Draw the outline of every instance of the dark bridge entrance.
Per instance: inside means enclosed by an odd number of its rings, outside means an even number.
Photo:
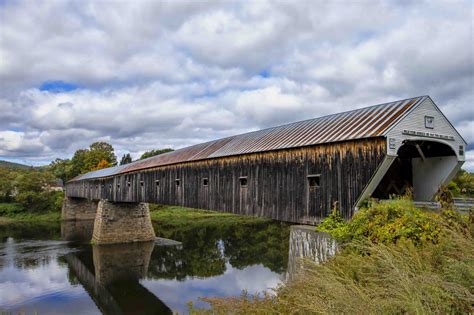
[[[457,156],[450,146],[439,142],[431,141],[420,140],[416,141],[405,141],[398,151],[398,155],[384,176],[372,195],[373,198],[382,199],[387,199],[394,195],[404,195],[409,189],[413,190],[415,200],[420,201],[430,201],[442,182],[453,173],[453,167],[457,172]]]

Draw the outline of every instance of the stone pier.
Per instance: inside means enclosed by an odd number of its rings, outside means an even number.
[[[136,242],[151,241],[156,239],[150,216],[149,207],[147,203],[113,203],[106,200],[101,200],[98,205],[95,218],[92,242],[99,244],[106,244]]]
[[[97,201],[90,200],[81,198],[77,198],[65,197],[63,202],[62,211],[62,220],[94,220],[96,216],[97,206]]]

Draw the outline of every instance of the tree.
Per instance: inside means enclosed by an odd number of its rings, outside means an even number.
[[[88,171],[86,168],[86,158],[88,154],[88,150],[86,149],[80,149],[75,152],[73,157],[71,160],[71,169],[69,175],[70,179],[75,177]]]
[[[121,165],[123,165],[131,163],[132,161],[131,155],[128,153],[126,154],[124,154],[121,159],[120,164]]]
[[[116,155],[115,157],[113,146],[104,142],[96,142],[90,145],[89,149],[78,149],[71,160],[57,160],[52,163],[51,166],[56,176],[57,176],[65,181],[67,181],[79,175],[101,168],[113,166],[117,164]],[[106,163],[101,161],[106,161]]]
[[[449,185],[451,190],[455,196],[457,196],[474,197],[474,174],[461,169],[453,180]]]
[[[85,167],[83,173],[96,169],[99,163],[103,160],[107,161],[110,166],[116,166],[117,162],[113,147],[109,144],[104,142],[96,142],[91,144],[89,149],[85,157]]]
[[[174,149],[168,148],[163,148],[165,149],[160,149],[148,151],[143,154],[142,155],[139,159],[141,160],[144,159],[154,156],[159,155],[165,153],[174,151]]]
[[[108,161],[103,159],[104,160],[101,160],[93,170],[98,170],[110,167],[111,166],[109,162]]]
[[[19,193],[30,192],[34,192],[38,193],[43,191],[50,185],[55,184],[55,177],[51,172],[45,171],[31,170],[33,171],[22,172],[16,177],[14,181],[14,185]]]
[[[6,168],[1,167],[3,168],[0,168],[0,202],[11,202],[14,189],[13,181],[15,180],[16,172],[13,170]]]
[[[50,163],[49,168],[55,177],[61,179],[64,183],[73,178],[72,170],[73,166],[72,161],[68,159],[61,159],[57,158],[57,159]],[[79,174],[75,175],[76,176]]]

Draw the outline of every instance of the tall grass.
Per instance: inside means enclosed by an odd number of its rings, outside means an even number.
[[[235,314],[379,314],[474,313],[474,243],[473,234],[474,218],[459,215],[451,211],[445,211],[438,214],[425,212],[416,208],[408,201],[396,200],[387,203],[376,204],[360,212],[347,224],[328,224],[339,238],[343,239],[343,250],[337,255],[324,264],[318,265],[310,261],[305,261],[304,267],[292,281],[276,289],[274,294],[254,295],[244,294],[240,297],[226,298],[210,298],[202,299],[210,304],[210,310],[190,308],[192,313]]]

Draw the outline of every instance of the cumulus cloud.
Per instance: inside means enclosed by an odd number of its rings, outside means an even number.
[[[82,1],[38,1],[24,0],[0,2],[0,158],[27,160],[33,163],[46,163],[57,157],[67,157],[77,149],[98,140],[111,142],[119,153],[131,152],[134,157],[149,149],[169,146],[175,148],[251,130],[413,96],[429,94],[470,144],[474,143],[474,102],[473,81],[474,55],[472,5],[471,1],[423,1],[398,3],[362,1],[356,3],[316,1],[303,4],[280,1],[260,1],[248,3],[230,1],[217,3],[183,1],[177,2],[140,1],[126,2]],[[48,89],[46,82],[58,82],[71,89]],[[466,164],[472,169],[472,161]]]

